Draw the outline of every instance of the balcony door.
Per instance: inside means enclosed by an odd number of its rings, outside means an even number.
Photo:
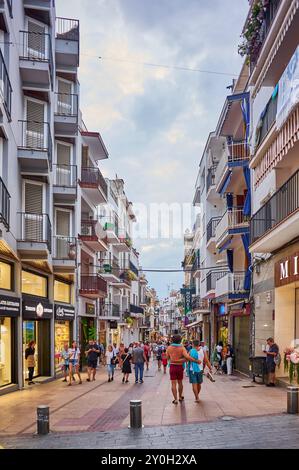
[[[25,147],[43,150],[47,150],[47,145],[46,118],[47,107],[45,103],[41,101],[31,98],[25,98],[25,135],[23,136],[25,141]]]
[[[64,209],[56,209],[55,213],[56,217],[56,239],[55,237],[56,257],[59,259],[67,259],[69,256],[70,247],[71,225],[71,218],[72,214],[70,210]]]
[[[23,202],[23,211],[24,213],[22,223],[22,239],[30,241],[41,242],[46,240],[46,228],[45,219],[43,215],[44,207],[44,185],[38,182],[24,181],[23,189],[24,193]]]
[[[48,54],[48,45],[46,40],[47,36],[46,37],[47,31],[47,26],[40,22],[28,18],[27,23],[27,28],[28,34],[24,37],[28,39],[25,41],[26,50],[26,57],[37,60],[47,60]]]
[[[72,186],[73,181],[72,180],[72,169],[71,165],[72,157],[72,146],[69,144],[61,142],[57,142],[56,145],[57,164],[56,171],[56,184],[59,186]]]
[[[58,77],[57,84],[57,113],[61,115],[70,115],[74,114],[74,110],[73,101],[74,97],[73,92],[73,83],[62,79]]]

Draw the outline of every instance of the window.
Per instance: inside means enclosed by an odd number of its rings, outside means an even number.
[[[0,261],[0,289],[11,290],[12,290],[12,276],[13,268],[11,264]]]
[[[70,304],[71,302],[71,285],[67,283],[58,280],[54,280],[54,301],[59,302],[61,302]]]
[[[48,281],[47,277],[42,276],[35,274],[31,272],[22,270],[22,293],[42,297],[47,297],[47,281]]]

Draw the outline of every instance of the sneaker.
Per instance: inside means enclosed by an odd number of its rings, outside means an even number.
[[[143,383],[143,380],[140,380],[139,383]]]
[[[138,384],[138,380],[135,380],[135,384]]]

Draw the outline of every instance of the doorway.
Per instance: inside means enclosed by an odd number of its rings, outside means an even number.
[[[235,369],[245,374],[249,375],[249,352],[250,348],[249,341],[250,334],[249,327],[250,329],[249,315],[244,316],[234,317],[233,340],[233,345],[235,353],[235,363],[234,365]]]

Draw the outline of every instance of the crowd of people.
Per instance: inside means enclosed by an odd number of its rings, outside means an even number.
[[[127,348],[124,343],[108,345],[106,349],[103,344],[99,344],[94,340],[89,340],[84,352],[87,364],[87,382],[96,381],[96,371],[100,362],[107,368],[108,383],[113,381],[116,368],[122,372],[122,383],[128,383],[134,365],[135,384],[142,384],[144,380],[144,369],[149,370],[149,364],[152,357],[157,362],[157,370],[166,373],[168,366],[174,405],[184,400],[183,389],[184,372],[189,379],[195,398],[195,402],[199,403],[199,396],[205,372],[208,379],[214,382],[213,374],[221,373],[231,375],[233,370],[234,350],[230,344],[224,345],[222,341],[219,341],[211,355],[211,363],[208,349],[204,342],[199,340],[185,341],[178,335],[173,335],[172,341],[144,342],[136,342],[129,344]],[[78,380],[78,384],[82,384],[80,369],[81,350],[76,341],[73,341],[71,346],[66,342],[60,354],[60,365],[64,376],[63,380],[69,387]],[[275,370],[279,349],[272,338],[268,338],[265,352],[267,369],[269,380],[267,386],[275,386]],[[28,385],[34,384],[33,378],[35,363],[35,344],[32,340],[25,351],[29,376]]]

